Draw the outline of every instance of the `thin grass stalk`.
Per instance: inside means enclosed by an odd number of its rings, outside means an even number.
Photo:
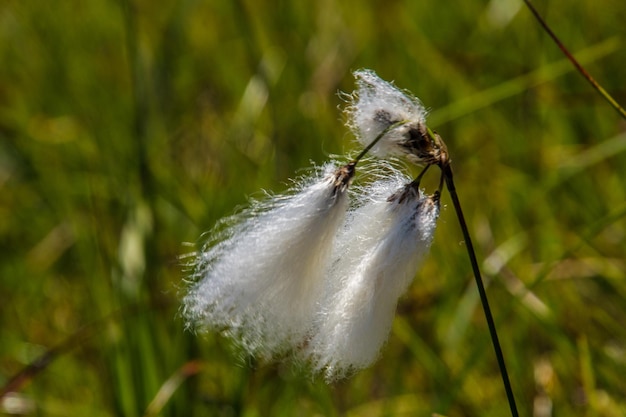
[[[564,45],[541,16],[529,0],[524,0],[524,2],[539,23],[574,66],[581,74],[599,93],[620,115],[622,118],[626,119],[626,112],[612,96],[595,80],[575,58]]]
[[[443,176],[445,179],[446,185],[451,197],[460,225],[470,260],[474,276],[478,289],[483,309],[488,326],[490,335],[504,386],[512,417],[518,417],[519,415],[503,355],[493,317],[491,311],[475,253],[470,235],[462,210],[453,179],[453,174],[450,164],[445,164],[441,166]]]

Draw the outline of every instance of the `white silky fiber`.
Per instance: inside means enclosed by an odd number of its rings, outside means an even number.
[[[391,129],[370,151],[373,155],[382,158],[393,155],[409,155],[404,145],[409,141],[411,133],[417,131],[419,126],[424,125],[427,112],[421,102],[409,92],[401,90],[392,84],[378,77],[374,71],[365,69],[354,72],[358,89],[349,96],[349,103],[345,110],[348,117],[348,125],[363,147],[367,146],[371,143],[386,129],[395,123],[402,122],[399,126]]]
[[[306,179],[283,196],[273,196],[226,220],[194,261],[193,281],[183,301],[182,313],[190,326],[202,330],[219,330],[231,338],[249,354],[268,359],[278,356],[301,344],[310,328],[323,288],[324,279],[333,247],[334,238],[341,225],[348,206],[347,189],[352,174],[334,164],[329,164],[310,178]]]
[[[323,372],[328,381],[344,377],[355,371],[369,366],[377,357],[389,334],[399,297],[405,292],[417,273],[421,260],[430,248],[439,212],[438,198],[423,194],[414,184],[406,184],[411,180],[397,173],[391,178],[375,182],[370,186],[366,201],[349,215],[348,224],[339,237],[334,251],[335,260],[331,266],[325,296],[317,315],[315,329],[303,353],[307,360],[311,361],[315,372]]]
[[[437,164],[437,142],[430,136],[424,122],[426,112],[418,99],[383,80],[370,70],[355,71],[358,89],[352,94],[347,108],[348,124],[364,147],[376,156],[394,160],[390,163],[380,159],[354,161],[346,165],[331,162],[303,179],[283,195],[273,195],[222,221],[209,235],[209,240],[189,265],[192,271],[181,311],[189,327],[202,331],[218,331],[230,338],[247,354],[266,360],[293,357],[309,364],[315,374],[323,373],[328,382],[343,377],[374,363],[389,335],[399,297],[405,292],[417,273],[421,260],[430,248],[439,212],[439,196],[424,195],[417,184],[395,167],[395,154],[400,155],[416,163]],[[348,191],[357,164],[366,174],[364,184],[352,187],[353,206],[349,208]]]

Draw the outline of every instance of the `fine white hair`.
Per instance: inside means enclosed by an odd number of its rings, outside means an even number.
[[[394,155],[409,155],[406,145],[411,139],[410,135],[416,133],[419,127],[424,125],[427,112],[419,99],[413,96],[410,92],[401,90],[391,83],[380,78],[374,71],[367,69],[354,71],[357,86],[357,90],[348,96],[348,106],[344,109],[347,116],[347,123],[362,146],[367,146],[371,143],[384,131],[395,123],[400,123],[397,127],[390,129],[380,141],[369,152],[378,157],[386,157]]]
[[[421,262],[431,245],[439,212],[439,191],[433,197],[422,193],[418,184],[395,167],[395,156],[403,156],[415,163],[433,165],[440,161],[438,136],[429,131],[425,124],[426,110],[417,98],[381,79],[371,70],[355,71],[357,90],[350,95],[346,111],[349,126],[366,150],[346,166],[332,161],[296,182],[291,189],[280,195],[272,195],[221,221],[210,234],[209,239],[190,264],[191,274],[183,299],[181,312],[188,326],[201,331],[216,330],[229,337],[248,354],[267,360],[284,357],[288,352],[310,363],[314,373],[322,373],[329,382],[366,367],[375,361],[390,332],[398,300],[413,280]],[[350,208],[348,190],[357,164],[365,165],[366,179],[363,185],[352,187],[351,195],[355,201]],[[361,158],[367,152],[394,162]]]
[[[368,366],[376,359],[389,334],[399,297],[405,292],[415,276],[423,257],[428,251],[431,244],[439,212],[438,197],[424,195],[414,183],[406,184],[411,180],[396,171],[390,178],[374,182],[369,188],[367,200],[349,215],[347,225],[338,238],[335,251],[335,260],[330,267],[325,296],[317,315],[313,335],[303,351],[304,356],[311,361],[315,372],[323,372],[327,380],[331,381]]]
[[[268,359],[284,353],[304,340],[323,289],[325,273],[329,263],[335,235],[341,224],[348,206],[347,189],[352,174],[334,164],[328,164],[311,178],[306,179],[284,194],[253,203],[250,208],[223,221],[222,228],[206,245],[196,258],[192,276],[193,282],[183,300],[182,312],[189,326],[204,330],[221,330],[243,348],[249,354]]]

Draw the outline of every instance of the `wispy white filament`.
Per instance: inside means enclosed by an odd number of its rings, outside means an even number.
[[[348,189],[357,161],[344,166],[329,164],[282,195],[272,196],[219,223],[208,242],[192,263],[192,281],[184,298],[182,312],[189,326],[202,330],[218,330],[230,337],[249,354],[269,360],[293,351],[312,363],[315,372],[323,372],[329,381],[368,366],[376,359],[389,334],[398,300],[410,284],[431,244],[439,211],[439,197],[424,195],[411,179],[385,163],[377,162],[369,172],[377,179],[357,189],[358,203],[348,213]],[[366,149],[357,159],[368,151],[379,157],[402,155],[417,163],[438,164],[446,155],[445,146],[424,126],[426,111],[418,99],[383,80],[370,70],[355,71],[358,87],[347,108],[348,124]]]
[[[275,196],[262,203],[256,203],[249,209],[228,219],[224,230],[208,243],[196,260],[194,276],[196,280],[183,300],[183,314],[190,324],[200,328],[222,330],[244,348],[248,353],[267,358],[274,357],[301,343],[310,327],[317,303],[323,290],[324,275],[329,263],[335,235],[343,220],[347,207],[347,186],[352,173],[329,164],[316,176],[282,196]]]
[[[367,367],[376,359],[389,334],[399,297],[404,293],[415,276],[421,261],[431,244],[439,211],[438,198],[425,195],[413,184],[406,185],[407,178],[396,173],[393,178],[376,182],[370,187],[369,200],[350,214],[347,226],[338,240],[335,251],[336,259],[330,269],[326,297],[317,316],[315,330],[303,353],[311,360],[316,371],[323,372],[328,380],[339,378],[353,371]]]
[[[407,151],[407,143],[413,139],[411,136],[416,134],[419,126],[424,124],[427,111],[419,100],[408,92],[399,89],[391,83],[379,78],[374,71],[365,69],[354,72],[358,89],[350,97],[349,104],[345,110],[348,117],[348,125],[363,146],[369,145],[387,128],[396,122],[403,122],[402,125],[389,131],[370,151],[374,155],[380,157],[386,157],[390,155],[406,155],[411,153]]]

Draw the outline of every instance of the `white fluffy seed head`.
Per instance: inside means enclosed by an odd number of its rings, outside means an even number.
[[[405,292],[415,275],[422,259],[428,251],[431,244],[439,211],[439,198],[425,195],[412,184],[406,186],[407,178],[397,173],[392,178],[371,184],[370,198],[349,215],[348,224],[341,234],[336,244],[334,263],[330,267],[325,297],[318,312],[315,329],[303,353],[312,362],[315,371],[324,373],[327,380],[333,380],[370,365],[377,357],[389,334],[399,297]]]
[[[358,201],[348,213],[348,187],[354,173],[356,161],[347,165],[328,164],[284,194],[270,197],[220,222],[207,243],[191,264],[191,282],[184,297],[182,311],[188,326],[201,330],[218,330],[234,340],[247,353],[263,359],[272,359],[294,351],[312,363],[315,371],[324,373],[327,380],[334,380],[371,364],[377,357],[389,334],[398,300],[410,284],[431,244],[439,211],[439,199],[422,193],[410,179],[387,163],[378,161],[366,170],[375,181],[355,189]],[[346,109],[348,124],[364,147],[383,135],[369,152],[378,157],[407,156],[412,162],[441,165],[448,162],[444,143],[425,127],[426,111],[418,99],[383,80],[370,70],[355,71],[358,88]]]
[[[277,356],[302,343],[311,326],[315,308],[323,290],[324,274],[330,259],[335,235],[343,220],[348,204],[346,191],[354,171],[352,167],[329,164],[317,175],[306,180],[284,195],[271,198],[267,201],[254,203],[250,208],[226,220],[223,227],[200,253],[194,263],[193,282],[184,298],[182,312],[189,325],[204,330],[213,329],[221,330],[250,354],[267,359]]]
[[[412,155],[407,144],[416,138],[424,126],[427,112],[421,102],[409,92],[400,90],[390,82],[385,81],[378,77],[374,71],[365,69],[354,72],[358,89],[350,97],[349,104],[345,110],[348,117],[347,123],[361,144],[364,148],[374,141],[385,129],[398,122],[404,122],[399,126],[392,129],[369,151],[377,157],[386,157],[392,155]]]

